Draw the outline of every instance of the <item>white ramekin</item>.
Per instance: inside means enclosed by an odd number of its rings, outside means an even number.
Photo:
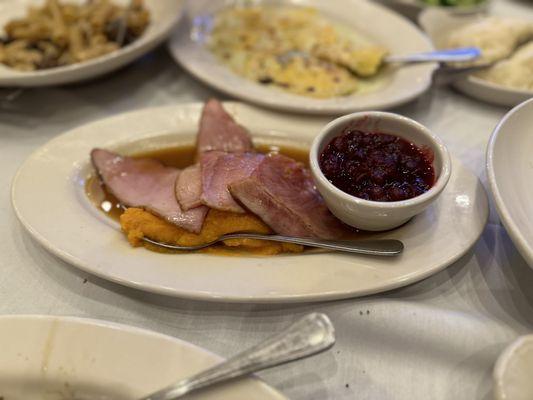
[[[358,112],[335,119],[325,126],[313,142],[310,153],[310,167],[318,189],[332,213],[338,218],[349,225],[363,230],[374,231],[388,230],[400,226],[425,209],[438,197],[448,182],[451,172],[451,163],[448,151],[443,142],[427,128],[412,119],[396,114],[384,112]],[[434,153],[435,184],[426,192],[413,198],[401,201],[391,202],[381,202],[362,199],[344,192],[332,184],[323,174],[319,165],[319,158],[324,148],[348,126],[352,126],[356,129],[366,132],[377,132],[391,134],[401,137],[420,147],[429,147]]]

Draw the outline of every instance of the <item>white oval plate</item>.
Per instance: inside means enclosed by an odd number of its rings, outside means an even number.
[[[489,186],[494,198],[496,207],[503,224],[517,248],[528,264],[533,268],[533,162],[532,152],[533,148],[533,99],[530,100],[514,108],[499,122],[490,139],[487,150],[487,171]]]
[[[423,11],[427,9],[436,9],[444,11],[448,13],[457,14],[466,14],[483,13],[487,11],[490,7],[492,0],[484,0],[478,4],[470,6],[447,6],[433,5],[425,3],[421,0],[376,0],[379,2],[389,7],[399,13],[416,22]]]
[[[493,375],[494,383],[494,396],[495,400],[529,400],[533,399],[533,381],[530,374],[533,370],[533,335],[527,335],[519,338],[509,345],[499,357],[495,366]]]
[[[406,66],[385,74],[383,86],[372,92],[328,99],[317,99],[291,94],[275,88],[266,87],[241,77],[222,64],[203,45],[196,42],[190,36],[190,20],[184,20],[169,43],[169,50],[175,60],[194,76],[205,83],[220,91],[243,100],[279,110],[332,115],[364,110],[387,109],[412,100],[427,90],[431,83],[432,73],[436,67],[435,63]],[[297,3],[298,5],[314,7],[333,20],[352,27],[366,37],[384,46],[395,54],[405,54],[433,50],[427,38],[416,26],[406,19],[382,6],[366,0],[336,0],[326,1],[314,0],[292,1],[288,0],[284,3]],[[204,2],[198,4],[204,4],[203,8],[194,3],[199,9],[198,13],[215,13],[225,2]]]
[[[483,80],[473,75],[468,76],[455,82],[454,86],[464,93],[476,99],[493,104],[512,107],[532,97],[533,97],[533,91],[514,89]],[[445,48],[446,35],[450,32],[458,28],[483,17],[483,15],[467,14],[451,14],[441,10],[431,9],[427,9],[420,14],[419,23],[432,40],[436,48]]]
[[[67,66],[29,72],[19,71],[0,64],[0,87],[31,87],[57,85],[83,81],[100,76],[124,66],[150,51],[166,39],[181,16],[183,7],[182,0],[144,0],[147,8],[151,14],[150,23],[143,35],[131,44],[109,54],[83,62]],[[0,30],[11,19],[25,16],[27,9],[30,5],[41,5],[44,0],[2,0],[0,4]],[[112,0],[118,4],[127,4],[127,0]],[[74,0],[80,2],[83,0]]]
[[[0,320],[0,341],[3,345],[0,360],[0,397],[7,400],[100,399],[134,399],[141,398],[181,379],[192,375],[221,361],[220,357],[179,339],[142,329],[103,321],[77,318],[44,316],[2,316]],[[256,378],[245,378],[216,388],[202,391],[201,399],[237,400],[241,399],[284,400],[283,396]]]
[[[95,147],[111,148],[125,153],[182,144],[193,144],[202,103],[143,110],[116,116],[82,126],[54,139],[32,154],[17,173],[12,186],[12,201],[17,216],[32,236],[51,252],[77,267],[106,279],[139,289],[173,296],[216,301],[249,302],[290,302],[335,299],[371,294],[407,285],[436,273],[455,261],[471,247],[481,234],[488,215],[487,197],[481,183],[457,161],[453,160],[452,174],[448,186],[434,205],[409,223],[394,231],[376,236],[401,239],[405,244],[405,252],[399,257],[383,258],[334,253],[283,255],[272,257],[230,257],[202,254],[160,254],[140,248],[131,248],[116,223],[99,212],[87,199],[84,192],[85,177],[92,171],[89,161],[89,151]],[[300,146],[308,146],[326,121],[309,118],[275,114],[238,103],[226,103],[227,110],[254,134],[255,140],[293,143]]]

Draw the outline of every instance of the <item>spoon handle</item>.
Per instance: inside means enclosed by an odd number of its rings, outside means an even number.
[[[192,391],[268,368],[313,355],[331,347],[335,343],[334,329],[329,319],[325,314],[314,313],[306,316],[295,323],[286,330],[268,339],[264,342],[243,352],[232,358],[207,370],[143,398],[142,400],[171,400],[179,398]]]
[[[244,238],[265,240],[290,243],[338,251],[370,255],[393,256],[400,254],[404,248],[403,244],[400,240],[388,239],[362,240],[327,240],[308,238],[291,237],[279,235],[267,235],[239,233],[234,235],[230,234],[222,236],[220,239]]]
[[[386,57],[385,61],[388,63],[410,63],[433,62],[462,62],[475,60],[481,56],[481,52],[479,48],[473,47],[461,48],[444,50],[440,50],[429,52],[404,55],[393,55]]]

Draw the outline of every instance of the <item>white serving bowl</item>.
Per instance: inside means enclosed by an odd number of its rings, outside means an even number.
[[[499,217],[516,247],[529,266],[533,269],[533,225],[530,220],[533,213],[533,190],[531,184],[533,180],[533,167],[531,155],[531,149],[533,149],[533,97],[531,99],[515,107],[504,116],[494,130],[487,146],[486,159],[486,165],[487,179]]]
[[[531,378],[531,372],[533,369],[533,335],[530,334],[519,338],[509,345],[503,352],[498,359],[495,366],[493,374],[494,384],[494,400],[529,400],[533,399],[533,381]]]
[[[351,114],[335,119],[324,127],[319,135],[315,138],[310,151],[310,164],[312,173],[319,191],[324,198],[327,205],[333,214],[348,225],[364,230],[373,231],[383,231],[398,227],[428,207],[440,194],[448,182],[451,172],[451,163],[449,154],[443,142],[435,135],[425,127],[417,122],[406,117],[391,113],[373,111],[356,113]],[[434,157],[433,165],[435,170],[436,181],[432,188],[423,194],[407,200],[391,202],[381,202],[367,200],[353,196],[337,188],[325,177],[319,165],[320,154],[333,138],[340,135],[346,127],[352,125],[361,131],[386,133],[398,136],[422,148],[427,147],[433,151]]]

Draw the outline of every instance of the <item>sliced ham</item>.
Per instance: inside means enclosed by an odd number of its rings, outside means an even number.
[[[165,166],[154,159],[136,159],[129,157],[124,157],[109,151],[95,148],[91,153],[92,162],[107,189],[125,206],[144,208],[177,226],[191,232],[197,233],[201,230],[208,208],[202,206],[187,211],[183,211],[176,199],[174,187],[181,170]]]
[[[210,151],[201,156],[202,193],[201,198],[202,204],[215,209],[239,213],[244,213],[245,211],[233,198],[229,191],[228,187],[233,183],[240,181],[250,176],[265,157],[263,154],[255,153],[226,153],[218,151]]]
[[[180,173],[176,182],[175,191],[176,197],[182,209],[186,211],[190,209],[198,207],[202,204],[201,199],[202,190],[201,169],[199,164],[195,164],[186,168]]]
[[[333,216],[324,203],[323,199],[316,189],[308,170],[292,159],[282,155],[268,155],[249,177],[230,185],[230,191],[234,198],[259,217],[277,233],[285,235],[301,237],[315,237],[327,239],[333,239],[341,237],[346,231],[340,221]]]
[[[253,150],[252,142],[247,130],[243,127],[237,124],[234,120],[224,109],[222,105],[218,100],[210,99],[205,105],[201,117],[199,130],[197,140],[197,150],[198,154],[213,150],[229,152],[245,152]]]

